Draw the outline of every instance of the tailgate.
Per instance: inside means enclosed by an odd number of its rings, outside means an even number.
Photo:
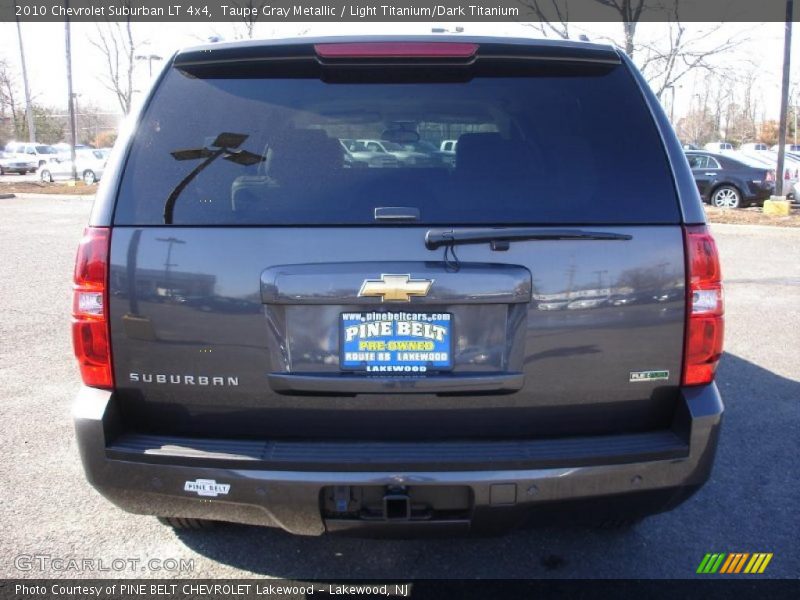
[[[216,436],[246,436],[387,439],[541,436],[641,430],[661,426],[671,418],[680,374],[684,311],[682,236],[679,227],[614,228],[631,239],[623,241],[516,241],[504,252],[493,251],[486,245],[458,247],[458,270],[441,260],[442,251],[424,248],[425,228],[384,228],[378,233],[363,229],[116,229],[113,234],[110,308],[116,377],[128,420],[141,430]],[[394,325],[389,336],[354,335],[363,345],[362,368],[344,366],[346,330],[342,318],[356,316]],[[446,347],[397,345],[414,338],[396,336],[398,322],[419,322],[448,315]],[[374,281],[381,292],[387,275],[408,276],[408,281],[431,281],[426,295],[410,295],[408,302],[358,294],[366,282]],[[420,326],[418,341],[429,342],[437,336]],[[407,366],[394,371],[376,368],[382,364]],[[435,359],[441,351],[451,355],[437,365]],[[392,354],[388,362],[375,361],[378,354]],[[296,240],[314,238],[314,244],[298,244]],[[370,247],[370,261],[363,261],[365,247]],[[644,372],[655,379],[633,379]]]

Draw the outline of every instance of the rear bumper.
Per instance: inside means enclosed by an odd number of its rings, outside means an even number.
[[[775,193],[775,189],[774,185],[770,186],[766,186],[759,184],[750,183],[748,192],[745,196],[744,200],[747,202],[754,202],[761,203],[770,198]]]
[[[532,517],[585,516],[588,506],[593,518],[635,517],[671,509],[692,495],[710,477],[724,407],[715,384],[683,390],[683,405],[678,409],[672,431],[624,436],[488,445],[473,453],[447,443],[405,446],[419,454],[398,452],[395,444],[317,446],[320,456],[298,457],[313,451],[313,444],[290,448],[262,443],[232,445],[218,442],[137,436],[121,432],[113,392],[82,387],[76,400],[74,414],[78,443],[87,479],[99,492],[120,507],[133,513],[201,518],[278,527],[297,534],[317,535],[323,532],[356,529],[494,530],[516,525]],[[439,487],[468,489],[471,500],[469,514],[449,519],[374,521],[323,516],[323,490],[332,486]],[[201,496],[186,483],[209,479],[224,486]],[[476,456],[486,453],[489,457],[480,461]],[[438,459],[427,456],[436,452]]]

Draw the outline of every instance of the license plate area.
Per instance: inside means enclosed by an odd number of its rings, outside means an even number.
[[[382,312],[364,311],[340,314],[340,349],[339,364],[342,371],[357,371],[375,374],[415,374],[448,371],[453,368],[453,356],[452,313],[400,311],[388,311]]]

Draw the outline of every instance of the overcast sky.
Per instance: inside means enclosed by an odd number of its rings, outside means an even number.
[[[782,23],[751,24],[747,23],[729,23],[708,38],[709,42],[733,36],[747,38],[746,42],[717,60],[719,66],[747,71],[755,62],[761,74],[757,96],[767,118],[776,118],[779,111],[779,98],[784,28]],[[64,23],[22,23],[22,30],[32,92],[36,102],[59,107],[66,107],[66,91],[64,37]],[[96,33],[96,24],[75,22],[72,26],[74,86],[80,102],[88,101],[115,112],[119,110],[114,98],[98,80],[106,75],[103,56],[89,41]],[[179,48],[204,43],[210,35],[217,33],[228,39],[234,39],[235,25],[226,23],[206,25],[187,23],[134,23],[134,37],[149,42],[140,52],[168,57]],[[430,33],[432,26],[454,29],[457,23],[258,23],[255,37],[289,37],[304,33],[311,35],[328,35],[384,33]],[[535,28],[517,23],[462,23],[467,34],[542,37]],[[0,23],[0,55],[19,72],[19,51],[15,23]],[[620,39],[621,24],[617,23],[576,23],[571,26],[573,37],[584,32],[594,41],[610,37]],[[692,100],[697,84],[687,78],[676,91],[675,115],[683,114]],[[638,40],[653,40],[665,35],[667,25],[663,23],[640,23],[637,35]],[[689,33],[696,36],[714,28],[715,23],[686,24]],[[143,63],[138,67],[137,88],[144,89],[148,86],[147,65]],[[793,60],[800,60],[796,51],[800,43],[800,31],[793,45]],[[800,64],[791,71],[800,75]]]

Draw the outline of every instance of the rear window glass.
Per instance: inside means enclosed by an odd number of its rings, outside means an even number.
[[[467,82],[396,83],[326,83],[316,79],[229,78],[215,79],[193,78],[175,69],[163,80],[139,126],[123,176],[115,216],[116,225],[179,225],[350,225],[375,224],[376,207],[407,207],[417,209],[421,225],[507,224],[622,224],[679,222],[679,210],[669,167],[657,130],[633,78],[620,66],[592,74],[530,77],[476,78]]]

